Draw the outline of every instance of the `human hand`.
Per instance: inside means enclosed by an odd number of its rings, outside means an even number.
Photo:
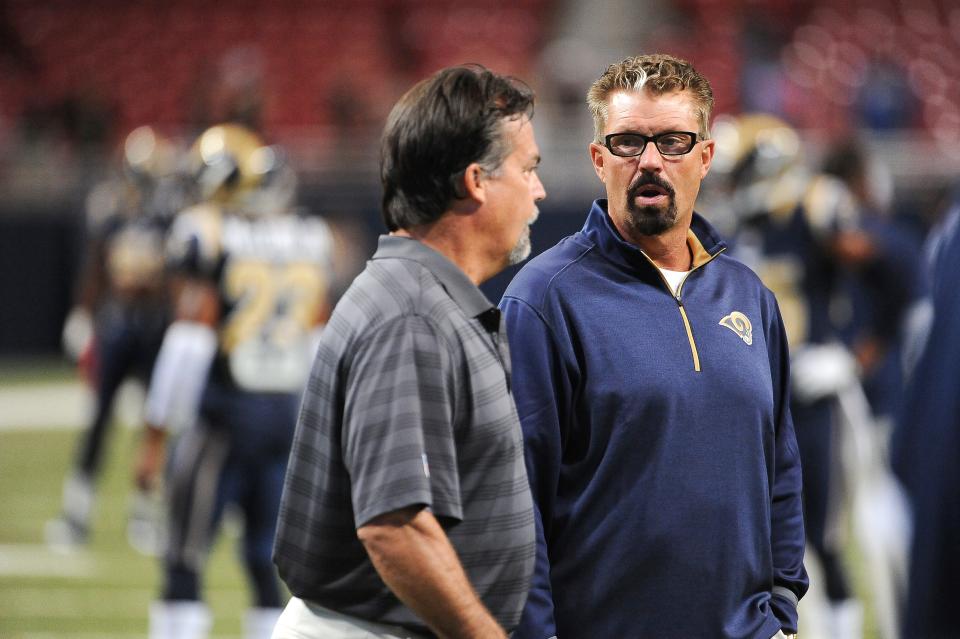
[[[135,483],[139,490],[146,492],[152,492],[158,485],[158,480],[164,459],[164,447],[163,432],[159,429],[147,426],[143,437],[135,469]]]
[[[75,306],[69,313],[64,323],[61,337],[63,349],[71,360],[78,361],[93,339],[93,322],[91,314],[87,309],[81,306]]]

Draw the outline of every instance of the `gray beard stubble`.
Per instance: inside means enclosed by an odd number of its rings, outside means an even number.
[[[532,250],[532,246],[530,238],[529,225],[527,231],[522,234],[508,256],[508,265],[512,266],[520,263],[526,259],[530,254]]]

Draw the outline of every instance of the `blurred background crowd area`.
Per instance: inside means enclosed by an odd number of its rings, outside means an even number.
[[[593,129],[584,101],[585,90],[610,62],[634,53],[664,51],[688,59],[714,83],[717,118],[758,111],[776,115],[797,129],[805,162],[815,169],[835,142],[854,139],[871,159],[888,214],[901,217],[922,236],[944,209],[960,165],[960,6],[951,0],[357,0],[238,0],[213,2],[197,0],[0,0],[0,299],[16,301],[0,308],[0,356],[57,352],[82,250],[84,201],[93,186],[117,166],[120,146],[131,129],[148,124],[186,147],[210,125],[229,120],[243,123],[285,149],[299,176],[299,200],[309,210],[345,225],[361,265],[379,231],[378,137],[389,108],[408,86],[444,65],[474,61],[525,80],[538,92],[536,132],[544,157],[541,174],[548,193],[534,237],[537,251],[580,226],[589,201],[602,193],[585,153]]]

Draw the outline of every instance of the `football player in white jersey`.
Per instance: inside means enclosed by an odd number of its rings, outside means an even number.
[[[201,572],[227,505],[236,509],[243,517],[242,554],[256,604],[244,617],[244,637],[268,638],[283,603],[271,555],[279,500],[300,397],[312,362],[318,332],[328,313],[327,291],[332,267],[333,240],[327,224],[318,217],[295,213],[292,208],[293,176],[277,148],[264,145],[256,135],[239,125],[223,124],[207,129],[194,144],[198,183],[204,202],[179,214],[168,239],[167,259],[174,278],[175,319],[167,330],[147,398],[146,427],[138,470],[138,483],[145,489],[157,482],[163,463],[163,442],[172,430],[178,433],[165,468],[170,521],[161,599],[150,607],[151,639],[189,639],[206,636],[212,620],[202,601]]]

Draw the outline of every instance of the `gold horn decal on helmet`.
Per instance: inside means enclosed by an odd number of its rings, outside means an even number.
[[[738,311],[734,311],[721,319],[719,324],[728,328],[734,332],[748,345],[752,345],[752,325],[749,319],[742,313]]]

